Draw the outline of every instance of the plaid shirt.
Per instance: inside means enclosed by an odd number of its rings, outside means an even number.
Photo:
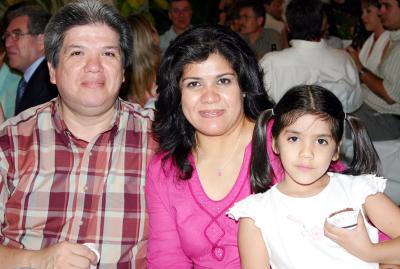
[[[11,119],[1,126],[0,138],[0,242],[5,246],[35,250],[43,248],[64,240],[76,243],[90,242],[98,244],[101,256],[99,268],[145,268],[145,263],[148,221],[146,212],[144,191],[146,164],[155,149],[156,145],[150,133],[151,121],[154,113],[150,110],[143,110],[135,105],[127,103],[118,99],[115,105],[116,111],[111,128],[100,134],[88,143],[73,136],[60,117],[58,98],[45,104],[28,110]]]

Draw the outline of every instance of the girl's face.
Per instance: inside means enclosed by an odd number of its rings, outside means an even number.
[[[289,186],[290,194],[301,193],[305,194],[309,191],[315,190],[323,181],[327,182],[328,178],[326,174],[331,162],[338,159],[338,146],[332,136],[331,127],[328,121],[322,119],[315,115],[307,114],[300,117],[292,124],[284,128],[279,135],[277,139],[273,141],[273,149],[276,154],[279,154],[285,173],[285,188]]]
[[[182,110],[184,115],[198,133],[209,136],[218,136],[228,134],[240,126],[245,119],[242,94],[240,89],[237,75],[227,60],[222,56],[218,54],[211,54],[204,62],[192,63],[185,66],[182,77],[180,81]]]
[[[382,27],[382,25],[379,16],[379,9],[376,7],[372,5],[368,5],[370,6],[363,6],[362,11],[362,20],[364,24],[367,31],[373,32]]]

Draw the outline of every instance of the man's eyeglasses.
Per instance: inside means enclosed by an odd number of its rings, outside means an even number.
[[[32,35],[32,34],[28,32],[26,33],[22,33],[24,32],[17,30],[15,30],[11,32],[7,32],[2,36],[2,40],[5,41],[9,38],[10,38],[14,41],[17,41],[22,37],[26,35]]]

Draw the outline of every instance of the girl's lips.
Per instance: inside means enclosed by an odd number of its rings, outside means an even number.
[[[217,109],[215,110],[205,110],[199,111],[199,113],[202,117],[209,118],[213,118],[221,116],[224,112],[225,111],[221,109]]]
[[[299,165],[296,167],[300,170],[304,171],[308,171],[312,169],[312,167],[311,166],[303,165]]]

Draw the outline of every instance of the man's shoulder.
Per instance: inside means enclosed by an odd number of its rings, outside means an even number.
[[[125,101],[121,99],[121,111],[122,113],[126,113],[134,118],[148,120],[153,121],[154,117],[154,110],[150,108],[144,108],[139,105],[140,104],[129,102],[130,101]]]
[[[54,103],[55,99],[52,100],[37,106],[29,108],[30,109],[25,110],[17,115],[8,119],[1,125],[0,126],[0,130],[2,133],[5,129],[10,128],[14,128],[23,125],[25,126],[30,124],[34,124],[34,122],[37,122],[38,118],[41,117],[45,116],[47,117],[51,117]]]

